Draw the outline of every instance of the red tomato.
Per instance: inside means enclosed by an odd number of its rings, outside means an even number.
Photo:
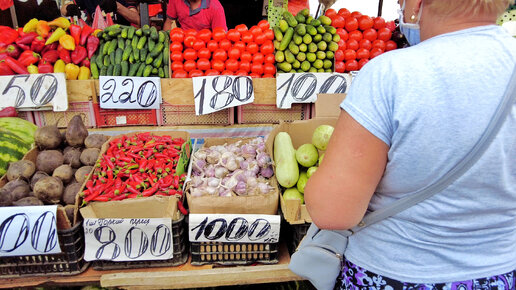
[[[361,32],[358,30],[354,30],[349,33],[349,39],[355,39],[358,43],[358,41],[362,40],[363,37],[362,32]]]
[[[346,49],[346,41],[345,41],[341,39],[342,40],[339,40],[338,44],[338,48],[343,50]]]
[[[201,48],[201,49],[197,51],[197,54],[199,58],[203,58],[210,59],[211,55],[211,53],[209,49],[207,48]]]
[[[172,60],[172,62],[178,61],[176,62],[182,62],[183,60],[183,54],[181,52],[177,51],[172,51],[170,55],[170,59]]]
[[[252,58],[252,54],[248,51],[243,51],[245,52],[241,52],[240,59],[243,62],[251,62]]]
[[[336,61],[335,64],[335,72],[344,73],[345,71],[345,63],[342,61]]]
[[[268,21],[266,20],[262,20],[258,23],[258,27],[263,31],[268,30],[270,26]]]
[[[196,69],[197,65],[195,61],[193,60],[186,60],[184,63],[184,70],[188,72],[189,72]]]
[[[359,43],[359,47],[362,48],[369,50],[372,48],[372,44],[370,40],[366,39],[362,39]]]
[[[263,69],[264,71],[263,65],[258,63],[252,63],[251,68],[251,72],[253,73],[257,73],[255,74],[262,75],[263,73]]]
[[[251,69],[251,64],[250,62],[246,62],[242,61],[239,66],[239,70],[244,71],[244,72],[249,73]]]
[[[231,41],[227,39],[224,39],[219,42],[219,47],[224,50],[227,51],[231,48],[232,44],[231,46]]]
[[[200,58],[197,62],[197,68],[204,71],[209,69],[211,68],[211,64],[209,60],[204,58]]]
[[[384,41],[379,39],[378,39],[372,42],[372,48],[379,48],[383,51],[381,52],[385,51],[386,46]]]
[[[206,69],[205,75],[208,76],[213,76],[220,75],[220,73],[216,70],[212,69],[208,69],[207,71]]]
[[[235,72],[235,75],[240,76],[247,76],[247,72],[240,70],[239,70]]]
[[[265,55],[274,53],[274,46],[272,41],[269,40],[262,44],[260,48],[260,52]]]
[[[198,50],[203,49],[201,48],[205,48],[205,42],[203,40],[199,39],[198,39],[193,43],[193,49]]]
[[[194,29],[189,29],[185,31],[185,37],[190,35],[191,36],[195,36],[197,35],[197,31]]]
[[[214,29],[212,35],[213,40],[217,41],[221,41],[221,40],[226,38],[226,35],[224,29],[218,27]]]
[[[351,39],[346,42],[346,49],[348,49],[357,50],[359,47],[359,43],[355,39]]]
[[[377,56],[383,53],[384,51],[381,49],[377,47],[373,47],[370,52],[370,59],[372,59]]]
[[[356,58],[359,59],[368,59],[370,54],[369,50],[363,48],[359,48],[356,52]]]
[[[344,51],[340,49],[338,50],[334,53],[335,62],[336,61],[340,61],[344,60]]]
[[[386,27],[386,23],[385,20],[381,17],[375,17],[373,20],[374,23],[373,28],[377,30],[381,29],[382,28]]]
[[[183,53],[183,56],[185,60],[196,60],[197,58],[197,51],[191,48],[187,48]]]
[[[207,42],[210,40],[211,40],[212,32],[208,29],[201,29],[197,34],[197,38],[201,39],[202,41]]]
[[[338,15],[337,14],[337,13],[335,9],[331,9],[331,8],[327,10],[326,9],[325,16],[332,18],[331,17]]]
[[[261,77],[264,78],[273,78],[276,77],[272,74],[265,74]]]
[[[356,59],[357,57],[356,51],[352,49],[346,49],[344,52],[344,60],[347,61]]]
[[[250,73],[249,76],[252,78],[261,78],[261,74],[254,73]]]
[[[350,32],[358,29],[358,21],[355,17],[351,17],[351,16],[346,18],[345,26],[344,26],[347,31]]]
[[[386,46],[385,51],[388,51],[392,50],[397,49],[397,44],[393,40],[389,40],[386,42]]]
[[[196,70],[193,70],[189,72],[189,76],[190,78],[195,77],[199,77],[204,75],[203,71],[195,69]]]
[[[170,51],[177,51],[182,52],[183,50],[183,46],[181,42],[180,42],[175,41],[170,44]]]
[[[345,18],[346,18],[350,16],[351,16],[351,14],[349,10],[345,8],[341,8],[338,12],[338,16],[339,15]]]
[[[176,72],[177,71],[183,71],[184,69],[183,62],[178,62],[176,61],[171,63],[171,67],[172,71]]]
[[[253,36],[253,38],[261,34],[262,34],[262,32],[261,28],[255,25],[256,26],[252,26],[249,30]]]
[[[220,49],[216,49],[213,53],[213,58],[214,60],[218,60],[225,61],[227,58],[227,53],[224,49],[218,48]]]
[[[378,30],[378,39],[380,40],[387,41],[391,39],[392,33],[388,28],[383,28]]]
[[[390,21],[386,23],[386,28],[387,28],[392,32],[394,32],[396,28],[396,25],[394,21]]]
[[[239,67],[239,63],[238,60],[234,59],[228,59],[225,63],[226,70],[235,71],[237,71]]]
[[[263,64],[264,62],[264,55],[260,53],[257,53],[253,55],[252,59],[252,63],[256,63]]]
[[[363,16],[361,15],[363,14],[358,11],[353,11],[351,14],[351,16],[357,18],[357,19],[361,16]]]
[[[363,15],[358,18],[359,28],[359,29],[363,31],[367,29],[372,28],[374,24],[374,22],[372,18],[366,15]]]
[[[207,48],[208,48],[210,52],[212,52],[219,48],[218,46],[218,42],[214,40],[209,40],[207,44]]]
[[[275,55],[271,53],[272,54],[269,54],[265,55],[264,60],[265,63],[269,63],[274,64],[275,62]]]
[[[240,24],[236,26],[235,29],[241,34],[247,31],[248,31],[248,29],[246,25],[244,24]]]
[[[254,42],[259,45],[262,45],[267,39],[266,35],[263,33],[260,34],[254,37]]]
[[[267,30],[265,30],[264,33],[266,37],[267,40],[269,40],[273,41],[275,38],[273,30],[269,29]]]
[[[229,70],[225,70],[220,74],[223,75],[234,75],[234,72]]]
[[[180,28],[176,27],[170,31],[170,40],[173,42],[183,42],[184,38],[185,35],[183,30]]]
[[[345,63],[346,71],[354,71],[358,70],[358,62],[354,59],[352,60],[346,61]]]
[[[221,72],[223,71],[225,67],[225,63],[223,61],[216,59],[214,59],[211,65],[213,69],[219,72]]]
[[[372,28],[368,29],[363,32],[363,38],[368,40],[372,42],[372,41],[376,40],[378,35],[376,30]]]
[[[230,29],[227,33],[226,37],[233,42],[241,41],[240,40],[240,32],[239,32],[235,29]]]
[[[246,44],[244,42],[240,41],[239,41],[235,43],[234,42],[233,47],[238,49],[242,52],[245,51],[246,47]]]
[[[359,70],[370,60],[368,59],[363,58],[365,59],[360,59],[358,62]]]
[[[255,43],[248,43],[247,48],[246,46],[246,50],[252,54],[254,54],[258,52],[259,50],[259,48],[257,44]]]
[[[336,31],[336,33],[340,36],[341,40],[347,41],[349,37],[348,32],[343,28],[337,28]]]
[[[336,15],[332,20],[332,26],[333,26],[337,28],[343,28],[345,25],[346,21],[344,17],[340,15]]]
[[[192,35],[186,35],[184,39],[184,45],[187,47],[193,47],[194,42],[197,40],[196,36]]]
[[[183,70],[178,70],[180,71],[174,71],[172,75],[172,78],[188,78],[188,74],[187,72]]]
[[[228,52],[228,56],[231,60],[232,59],[238,60],[240,57],[241,52],[238,48],[234,47],[232,47]]]
[[[253,34],[251,32],[247,31],[243,33],[242,32],[241,37],[242,41],[246,43],[249,43],[253,41]]]
[[[264,74],[274,75],[276,73],[276,69],[274,65],[269,63],[267,63],[263,66],[263,70]]]

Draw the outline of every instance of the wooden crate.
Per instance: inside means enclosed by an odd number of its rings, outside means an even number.
[[[35,111],[33,112],[36,125],[40,127],[48,125],[52,125],[57,123],[57,127],[62,128],[66,128],[68,123],[74,116],[78,114],[82,116],[83,118],[84,125],[89,128],[93,128],[96,127],[96,120],[93,105],[91,101],[83,101],[79,102],[70,102],[68,105],[68,110],[64,112],[44,111]]]
[[[305,120],[310,119],[311,104],[292,104],[292,109],[281,109],[277,108],[276,104],[271,105],[265,104],[246,104],[248,105],[241,106],[237,108],[237,124],[257,124],[278,123],[281,121],[287,121],[287,122],[299,120]]]

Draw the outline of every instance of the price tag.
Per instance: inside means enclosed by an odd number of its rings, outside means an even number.
[[[51,108],[55,111],[66,111],[68,108],[68,100],[66,86],[66,82],[64,73],[50,73],[46,74],[38,74],[22,75],[0,76],[0,108],[12,106],[16,108],[38,109],[45,108]]]
[[[50,205],[48,206],[5,207],[0,207],[0,256],[19,256],[34,255],[55,254],[61,252],[58,238],[56,218],[57,205]]]
[[[84,259],[88,261],[97,260],[124,261],[159,260],[171,259],[173,255],[172,219],[168,218],[146,218],[125,219],[107,218],[105,219],[85,219],[83,224],[85,236],[85,254]]]
[[[159,109],[161,102],[161,85],[160,78],[156,77],[135,77],[113,76],[99,76],[99,87],[100,91],[99,100],[101,108],[110,109]]]
[[[349,85],[351,82],[351,78],[349,74],[335,73],[281,73],[277,75],[276,84],[277,92],[276,99],[277,107],[283,109],[290,109],[292,103],[314,103],[317,99],[317,94],[346,93]]]
[[[190,242],[220,242],[243,243],[275,243],[279,241],[280,227],[280,215],[262,215],[240,214],[189,214],[189,238]]]
[[[193,77],[193,88],[195,99],[195,105],[196,115],[202,115],[211,113],[228,108],[242,105],[254,102],[254,92],[253,83],[251,77],[241,76],[230,76],[222,75],[220,76],[215,76]]]

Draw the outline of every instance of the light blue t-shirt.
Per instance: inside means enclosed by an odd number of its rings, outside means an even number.
[[[483,133],[503,95],[516,62],[516,40],[508,35],[501,27],[490,25],[463,30],[434,37],[412,47],[388,52],[370,61],[356,76],[341,107],[369,131],[390,146],[385,173],[369,205],[369,210],[377,210],[408,194],[431,184],[462,159]],[[478,162],[467,172],[445,190],[395,216],[371,226],[351,237],[345,255],[348,260],[370,271],[399,281],[430,283],[459,281],[502,274],[516,269],[516,104],[496,138]]]

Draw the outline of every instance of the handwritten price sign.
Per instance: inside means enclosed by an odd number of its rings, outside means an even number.
[[[277,107],[283,109],[290,109],[292,103],[314,103],[317,99],[317,94],[346,93],[350,83],[351,83],[351,77],[349,74],[331,73],[279,73],[276,80],[277,96]]]
[[[53,254],[61,252],[58,240],[56,217],[57,206],[30,206],[26,207],[0,207],[0,256],[15,256],[36,255]]]
[[[172,223],[171,219],[163,218],[154,218],[144,219],[138,218],[136,219],[85,219],[83,224],[84,228],[86,246],[84,259],[88,261],[97,260],[124,261],[159,260],[171,259],[173,255]]]
[[[221,110],[254,102],[254,90],[252,80],[250,77],[238,76],[215,76],[193,77],[193,88],[195,99],[195,105],[196,115],[200,115],[212,113]]]
[[[110,109],[159,109],[161,102],[161,87],[160,78],[156,77],[139,77],[99,76],[99,83],[100,95],[99,99],[101,108]]]
[[[38,109],[47,107],[51,108],[55,111],[66,111],[68,108],[68,101],[65,76],[62,72],[61,73],[37,74],[24,75],[0,76],[0,108],[12,106],[16,108]]]
[[[189,219],[189,240],[192,242],[216,242],[249,243],[275,243],[279,241],[280,225],[280,215],[258,215],[236,214],[190,214]]]

